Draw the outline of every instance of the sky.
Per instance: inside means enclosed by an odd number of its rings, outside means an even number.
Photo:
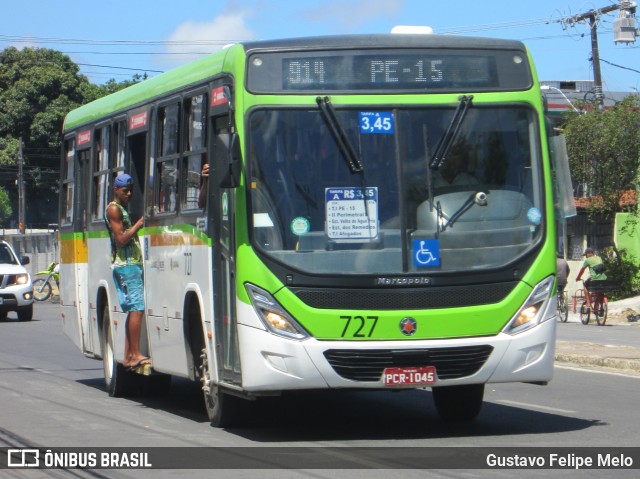
[[[103,83],[113,78],[118,81],[129,79],[135,74],[155,75],[238,41],[355,33],[388,33],[396,25],[429,25],[436,34],[507,38],[523,41],[531,50],[540,81],[593,80],[590,28],[587,22],[571,24],[561,21],[591,10],[618,4],[617,0],[582,1],[560,0],[519,1],[515,0],[458,0],[454,3],[428,0],[112,0],[105,2],[91,2],[75,0],[2,0],[10,8],[5,8],[0,19],[0,50],[11,46],[52,48],[67,53],[93,83]],[[598,40],[604,91],[639,93],[640,88],[640,38],[633,44],[615,44],[613,40],[613,24],[618,12],[602,15],[598,23]]]

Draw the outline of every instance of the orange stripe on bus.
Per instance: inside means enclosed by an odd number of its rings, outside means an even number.
[[[184,246],[188,245],[193,246],[207,244],[203,240],[195,236],[183,233],[176,233],[172,234],[166,234],[150,235],[150,246]]]
[[[82,241],[82,239],[73,239],[69,240],[62,240],[60,246],[60,251],[61,261],[63,264],[82,263],[88,263],[88,246],[86,242]]]

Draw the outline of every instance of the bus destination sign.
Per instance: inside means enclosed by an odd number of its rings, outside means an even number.
[[[370,55],[353,57],[351,65],[344,67],[344,59],[340,57],[318,57],[285,59],[282,63],[283,73],[283,90],[314,88],[326,86],[332,89],[347,85],[351,88],[397,88],[422,86],[436,88],[440,85],[465,82],[479,86],[495,83],[495,65],[490,57],[459,56],[451,57],[433,57],[422,55]]]
[[[464,53],[445,51],[392,51],[386,50],[378,53],[368,51],[283,54],[275,53],[256,54],[250,62],[249,89],[259,92],[303,93],[307,91],[387,91],[391,90],[410,91],[473,91],[527,88],[531,85],[531,75],[523,51],[480,51],[470,54],[468,50]]]

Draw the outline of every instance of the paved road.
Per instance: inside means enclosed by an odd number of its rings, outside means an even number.
[[[587,325],[583,325],[580,321],[579,315],[571,310],[567,323],[558,323],[556,350],[556,360],[563,363],[571,363],[582,366],[603,367],[640,372],[640,322],[629,322],[627,318],[630,312],[640,312],[640,298],[632,298],[610,304],[608,320],[604,326],[598,326],[593,320]]]
[[[640,390],[640,376],[621,371],[580,369],[564,363],[558,367],[553,381],[546,387],[522,384],[494,384],[487,386],[483,409],[477,421],[471,424],[450,424],[438,420],[428,391],[384,392],[353,392],[300,394],[258,401],[247,408],[244,425],[224,430],[211,428],[204,417],[198,385],[178,379],[166,397],[109,398],[103,387],[101,362],[85,358],[62,332],[56,305],[44,304],[37,306],[34,322],[22,323],[12,320],[0,324],[0,445],[42,447],[205,447],[209,446],[254,447],[342,447],[346,457],[358,463],[353,447],[510,447],[514,448],[535,447],[600,446],[621,447],[637,444],[640,415],[631,414]],[[367,478],[388,477],[383,471],[354,471],[260,471],[259,477]],[[108,471],[103,477],[182,477],[176,471],[132,472]],[[559,325],[560,335],[570,337],[573,331],[598,329],[570,323]],[[473,477],[512,477],[513,471],[490,471],[474,472]],[[256,471],[234,471],[229,477],[256,477]],[[425,477],[425,471],[403,471],[398,477]],[[430,471],[430,476],[459,477],[454,471],[444,472]],[[603,471],[585,471],[580,477],[604,477]],[[223,477],[219,474],[200,471],[189,477]],[[612,327],[611,331],[626,328],[627,333],[640,330],[629,326]],[[616,471],[615,477],[637,477],[625,471]]]

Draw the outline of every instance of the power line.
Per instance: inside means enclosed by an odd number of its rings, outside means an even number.
[[[76,63],[76,65],[83,66],[95,67],[100,68],[110,68],[124,70],[140,71],[158,73],[164,73],[164,71],[160,70],[143,69],[139,68],[125,67],[114,66],[104,65],[89,64],[83,63]]]
[[[608,64],[615,67],[623,69],[632,71],[640,74],[640,70],[638,70],[631,68],[619,65],[600,58],[600,61]]]
[[[62,44],[91,45],[122,46],[156,45],[165,46],[176,46],[185,45],[189,46],[202,45],[219,45],[223,46],[232,43],[236,43],[243,40],[230,40],[226,39],[214,40],[128,40],[95,40],[67,38],[47,37],[20,36],[6,35],[0,35],[0,41],[27,43]]]

